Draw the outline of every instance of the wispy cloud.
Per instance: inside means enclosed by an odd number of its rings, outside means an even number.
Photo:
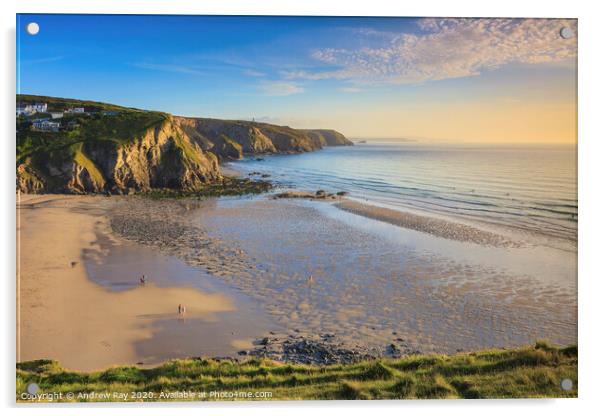
[[[263,81],[259,84],[259,88],[264,94],[272,96],[286,96],[300,93],[304,92],[304,89],[295,83],[282,81]]]
[[[208,73],[204,71],[197,69],[193,67],[180,65],[162,64],[149,63],[145,62],[131,64],[134,65],[133,66],[144,69],[150,70],[170,72],[187,74],[194,75],[208,75]]]
[[[478,75],[483,71],[496,69],[507,64],[516,63],[530,64],[560,62],[576,56],[577,50],[576,36],[570,39],[561,38],[558,31],[566,25],[577,32],[577,20],[541,19],[443,19],[427,18],[418,22],[421,30],[418,34],[363,30],[356,30],[357,35],[367,37],[377,41],[377,46],[355,48],[327,48],[314,50],[311,54],[312,59],[335,69],[324,71],[289,71],[282,74],[288,80],[303,79],[307,80],[336,79],[352,80],[357,83],[378,83],[411,84],[429,81]]]

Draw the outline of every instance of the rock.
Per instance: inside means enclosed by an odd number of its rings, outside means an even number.
[[[286,191],[288,192],[284,192],[274,195],[273,197],[274,199],[291,198],[304,198],[311,199],[315,198],[315,194],[309,192],[303,191]]]
[[[318,144],[322,146],[350,146],[354,144],[340,133],[334,130],[320,129],[305,129],[304,132]]]
[[[321,190],[317,190],[315,194],[317,196],[325,196],[327,191],[319,189]]]

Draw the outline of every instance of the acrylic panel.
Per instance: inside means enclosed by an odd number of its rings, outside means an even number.
[[[17,18],[16,177],[17,207],[17,402],[405,399],[577,397],[577,19],[21,14]]]

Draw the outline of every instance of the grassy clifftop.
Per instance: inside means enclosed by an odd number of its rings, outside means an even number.
[[[534,346],[507,350],[492,350],[448,356],[440,355],[418,355],[397,359],[364,362],[353,364],[320,366],[283,364],[265,360],[253,359],[240,363],[207,359],[175,360],[155,368],[117,367],[98,372],[84,373],[63,370],[56,361],[42,360],[17,363],[17,401],[27,401],[22,394],[30,382],[40,385],[40,393],[62,393],[61,401],[91,401],[116,400],[114,393],[146,392],[144,397],[126,397],[127,401],[175,400],[164,394],[178,392],[195,392],[197,396],[176,398],[180,400],[223,400],[378,399],[486,398],[567,397],[577,397],[577,347],[557,348],[544,343],[539,343]],[[570,379],[574,385],[571,390],[562,390],[561,383],[562,379]],[[239,392],[252,392],[253,398],[240,397]],[[231,397],[221,397],[211,392],[227,392]],[[73,393],[70,399],[66,393]]]
[[[195,190],[222,179],[217,161],[225,159],[242,159],[245,154],[292,153],[319,150],[322,146],[349,144],[342,134],[329,130],[321,130],[314,132],[269,124],[244,121],[178,117],[162,112],[148,111],[91,101],[32,95],[17,95],[17,107],[24,107],[29,104],[47,103],[47,113],[22,114],[17,117],[17,152],[16,156],[17,188],[26,193],[53,192],[57,193],[124,192],[164,188],[184,190]],[[54,127],[34,125],[34,121],[43,119],[61,124]],[[84,107],[85,113],[69,111],[78,107]]]

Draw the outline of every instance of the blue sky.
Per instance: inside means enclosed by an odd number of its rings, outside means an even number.
[[[17,20],[18,92],[25,93],[98,100],[123,105],[165,111],[180,115],[256,119],[299,127],[332,127],[352,137],[420,137],[449,140],[480,137],[485,141],[505,136],[491,133],[496,123],[493,112],[510,111],[516,106],[533,113],[533,118],[558,119],[558,113],[567,118],[557,135],[530,125],[526,140],[539,131],[538,142],[548,137],[555,142],[571,134],[570,119],[575,93],[576,39],[560,39],[558,29],[565,25],[577,30],[575,21],[546,20],[365,18],[68,15],[18,15]],[[491,121],[469,130],[458,121],[448,120],[449,126],[429,127],[429,118],[437,117],[443,121],[450,111],[461,111],[456,120],[463,120],[474,107],[489,108]],[[24,28],[31,21],[37,22],[42,30],[35,36],[26,35]],[[507,135],[521,141],[520,132],[508,130]]]

